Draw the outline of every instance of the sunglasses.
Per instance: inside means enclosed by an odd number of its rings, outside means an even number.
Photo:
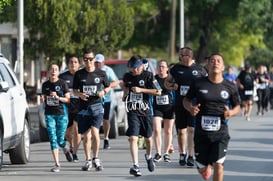
[[[85,57],[83,58],[84,62],[95,60],[94,59],[94,57]]]

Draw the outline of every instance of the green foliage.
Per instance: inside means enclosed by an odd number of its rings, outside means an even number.
[[[96,52],[108,54],[121,48],[127,43],[132,35],[134,29],[133,18],[133,9],[128,7],[125,0],[113,0],[109,1],[91,0],[87,1],[83,0],[73,1],[75,0],[26,0],[26,9],[25,13],[26,19],[26,25],[29,29],[30,35],[30,41],[26,43],[33,51],[33,55],[35,55],[35,50],[45,54],[46,57],[49,57],[49,61],[59,61],[67,54],[81,54],[83,48],[88,47],[92,48]]]

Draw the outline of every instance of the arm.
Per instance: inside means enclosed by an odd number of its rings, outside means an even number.
[[[157,91],[156,89],[151,89],[136,87],[132,87],[131,90],[135,93],[142,93],[149,94],[157,96],[160,96],[161,95],[161,91]]]
[[[225,110],[224,115],[225,119],[229,119],[230,117],[235,116],[240,112],[240,105],[235,106],[234,108],[230,109],[226,106],[225,105]]]
[[[178,84],[173,82],[173,78],[169,75],[168,76],[165,80],[164,83],[165,88],[168,90],[177,90],[178,88]]]
[[[186,97],[183,99],[183,105],[187,111],[188,110],[193,116],[195,116],[199,113],[200,109],[199,110],[200,105],[201,104],[199,104],[195,106],[192,105],[192,100]]]

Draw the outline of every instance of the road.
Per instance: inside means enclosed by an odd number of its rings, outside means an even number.
[[[77,180],[116,181],[136,180],[149,181],[164,181],[168,180],[191,181],[197,181],[202,180],[195,168],[180,167],[178,163],[178,155],[177,148],[171,156],[172,162],[168,163],[160,162],[157,166],[155,172],[148,172],[144,158],[144,150],[139,150],[141,171],[143,176],[135,178],[129,174],[129,168],[131,165],[131,158],[129,152],[129,147],[127,137],[121,135],[119,138],[110,140],[112,149],[108,150],[100,149],[100,157],[105,170],[100,172],[92,171],[88,172],[80,171],[83,164],[84,157],[82,145],[80,146],[79,155],[80,162],[76,163],[70,163],[66,161],[64,155],[60,154],[62,169],[60,173],[53,173],[49,171],[53,165],[53,161],[48,142],[36,143],[31,144],[31,150],[32,150],[30,162],[26,165],[11,165],[8,159],[8,156],[4,155],[4,165],[0,174],[1,181],[11,180],[30,181],[56,181],[60,180],[73,181]],[[231,139],[225,165],[225,181],[272,181],[273,179],[273,120],[273,111],[267,113],[263,116],[256,116],[254,109],[251,121],[247,122],[244,118],[239,115],[230,120],[230,131]]]

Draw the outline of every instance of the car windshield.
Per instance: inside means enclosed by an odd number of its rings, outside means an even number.
[[[116,74],[119,80],[120,78],[120,80],[123,79],[124,74],[128,71],[128,69],[127,64],[108,64],[108,66],[110,66]]]

